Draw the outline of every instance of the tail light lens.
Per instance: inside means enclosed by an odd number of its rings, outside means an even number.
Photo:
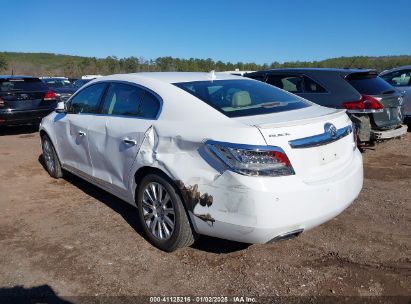
[[[361,97],[358,101],[346,102],[343,103],[343,107],[349,110],[355,110],[359,111],[370,110],[381,110],[384,108],[382,104],[375,98],[371,96],[367,95],[361,95]]]
[[[56,94],[52,91],[50,90],[46,92],[43,98],[44,101],[49,101],[56,100]]]
[[[256,146],[236,144],[211,141],[207,141],[206,144],[211,151],[232,171],[243,175],[252,176],[279,176],[294,175],[295,173],[291,164],[286,154],[281,148],[273,146]]]

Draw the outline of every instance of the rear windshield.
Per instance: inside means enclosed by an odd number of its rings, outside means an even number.
[[[256,115],[280,112],[309,107],[311,103],[292,94],[282,91],[275,87],[258,81],[248,80],[223,80],[176,83],[174,85],[193,95],[224,114],[229,117],[235,117]]]
[[[42,79],[43,82],[50,88],[71,88],[75,87],[71,82],[65,79]]]
[[[43,91],[47,90],[47,88],[43,82],[39,79],[37,78],[7,78],[5,79],[0,79],[0,91],[4,92],[9,91]]]
[[[356,75],[355,73],[351,75],[347,76],[347,80],[360,94],[371,95],[378,95],[387,93],[394,92],[393,87],[381,78],[373,74],[362,74]]]

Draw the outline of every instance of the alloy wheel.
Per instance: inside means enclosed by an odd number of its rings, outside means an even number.
[[[175,211],[173,202],[166,188],[159,183],[155,182],[147,184],[143,192],[142,205],[144,221],[148,229],[153,236],[160,240],[166,240],[171,237],[175,226]]]
[[[42,147],[44,160],[46,164],[46,166],[49,172],[54,172],[55,166],[55,162],[54,157],[51,146],[48,140],[46,138],[43,142]]]

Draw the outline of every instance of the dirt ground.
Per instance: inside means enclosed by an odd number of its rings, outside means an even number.
[[[109,194],[71,175],[64,179],[51,179],[41,165],[39,138],[35,128],[19,127],[0,131],[0,295],[16,292],[50,292],[60,296],[85,295],[201,295],[205,296],[234,295],[264,296],[273,295],[299,296],[368,295],[411,295],[411,132],[403,138],[382,143],[364,153],[365,179],[363,190],[353,205],[336,218],[291,240],[262,245],[247,245],[206,237],[199,240],[194,246],[171,253],[160,252],[142,237],[134,208]]]

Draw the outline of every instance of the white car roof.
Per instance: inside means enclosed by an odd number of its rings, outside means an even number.
[[[93,80],[86,84],[83,88],[99,82],[110,81],[123,81],[138,84],[155,92],[163,101],[162,111],[160,117],[164,119],[175,120],[195,120],[200,121],[204,120],[209,121],[230,121],[230,119],[226,116],[191,94],[172,84],[174,83],[198,81],[227,80],[235,79],[245,81],[243,80],[256,81],[255,80],[233,75],[220,73],[188,72],[144,72],[140,73],[118,74],[101,77]],[[191,115],[182,115],[188,111]]]
[[[204,81],[217,80],[221,80],[240,79],[244,80],[244,78],[237,76],[224,73],[212,72],[208,73],[202,72],[144,72],[140,73],[120,74],[105,76],[98,79],[101,80],[111,80],[115,79],[118,80],[120,79],[126,81],[135,81],[144,79],[147,80],[151,80],[163,82],[171,84],[181,82]]]

